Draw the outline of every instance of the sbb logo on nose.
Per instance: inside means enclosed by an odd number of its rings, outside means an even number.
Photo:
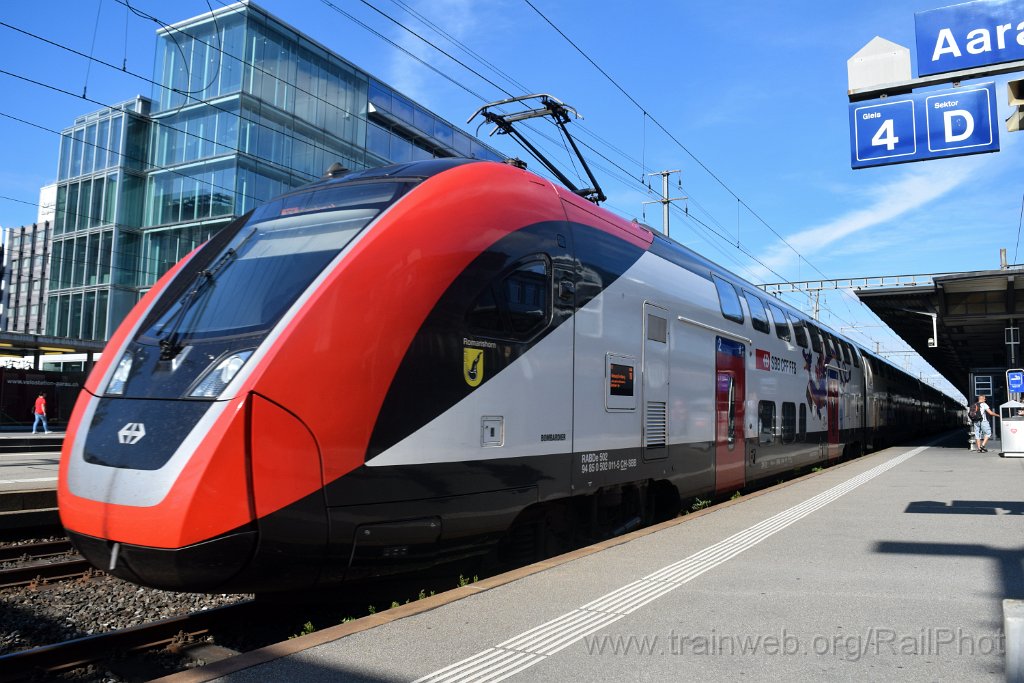
[[[133,445],[140,441],[146,434],[144,423],[128,423],[117,432],[119,443],[129,445]]]

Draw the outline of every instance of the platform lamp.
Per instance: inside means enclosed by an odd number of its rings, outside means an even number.
[[[1007,82],[1008,100],[1008,104],[1015,109],[1006,120],[1006,128],[1008,132],[1015,132],[1020,131],[1024,122],[1024,78]]]
[[[904,308],[900,310],[910,313],[913,313],[930,317],[932,321],[933,335],[928,339],[927,348],[936,348],[938,345],[937,322],[937,314],[925,311],[921,311]]]

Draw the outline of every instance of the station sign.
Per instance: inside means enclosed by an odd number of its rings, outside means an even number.
[[[998,151],[999,147],[997,108],[994,82],[975,86],[954,88],[940,91],[923,92],[853,103],[849,105],[852,169]]]
[[[919,77],[1020,60],[1024,60],[1024,0],[979,0],[914,14]]]
[[[1006,371],[1007,387],[1010,392],[1019,393],[1024,392],[1024,369],[1009,369]]]

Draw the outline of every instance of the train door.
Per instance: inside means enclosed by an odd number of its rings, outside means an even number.
[[[745,397],[745,344],[718,336],[716,340],[715,423],[715,485],[716,493],[742,488],[745,483],[745,417],[744,413]]]
[[[839,403],[839,391],[840,385],[838,369],[831,365],[827,370],[827,427],[828,459],[832,460],[839,457],[841,450],[840,446]]]
[[[668,315],[666,310],[646,302],[644,306],[645,336],[643,358],[643,457],[645,461],[664,458],[668,455],[668,408],[670,365],[668,335]]]

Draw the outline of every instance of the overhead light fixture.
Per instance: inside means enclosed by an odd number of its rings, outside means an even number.
[[[42,351],[46,351],[60,353],[74,353],[75,349],[70,348],[54,347],[41,346],[37,348]]]
[[[12,343],[0,342],[0,347],[10,348],[14,346]]]

